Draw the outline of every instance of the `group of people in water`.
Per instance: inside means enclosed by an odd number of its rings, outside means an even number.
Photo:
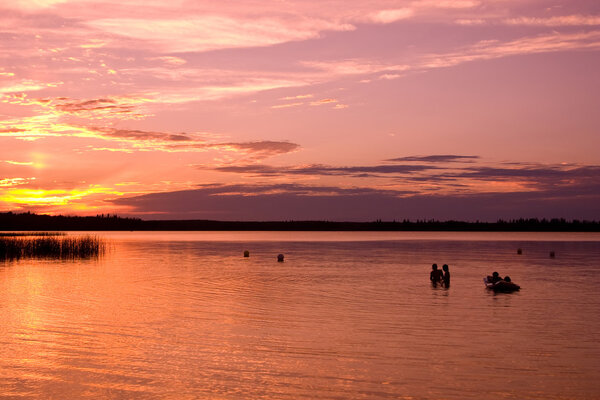
[[[489,289],[493,289],[496,292],[512,292],[520,289],[521,287],[512,282],[510,276],[500,277],[499,272],[493,272],[492,276],[487,276],[484,280],[484,282]],[[438,265],[434,263],[430,274],[430,281],[434,287],[440,284],[444,287],[448,288],[450,285],[450,274],[448,265],[444,264],[441,271],[438,269]]]
[[[432,270],[430,274],[430,280],[433,286],[437,286],[437,284],[440,284],[446,288],[450,286],[450,274],[448,265],[446,264],[443,265],[441,270],[438,269],[438,265],[434,263],[432,266]]]

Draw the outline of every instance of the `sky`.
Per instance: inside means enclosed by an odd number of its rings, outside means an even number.
[[[600,220],[600,3],[596,0],[386,0],[210,1],[166,0],[11,0],[0,3],[0,211],[72,215],[116,214],[147,219],[318,220],[356,221],[419,219],[494,220],[532,217]]]

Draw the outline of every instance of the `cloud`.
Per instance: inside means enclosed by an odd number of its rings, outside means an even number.
[[[392,80],[400,78],[404,75],[398,74],[384,74],[379,76],[379,79],[390,80]]]
[[[342,188],[329,186],[315,187],[293,184],[281,184],[279,185],[209,185],[193,190],[159,193],[116,199],[111,202],[118,206],[128,206],[132,213],[140,212],[146,214],[150,213],[193,216],[197,218],[256,220],[291,219],[327,219],[327,215],[333,219],[352,209],[355,215],[362,209],[376,207],[381,200],[389,203],[401,193],[367,188]]]
[[[600,16],[590,15],[568,15],[566,16],[540,17],[518,17],[506,19],[502,22],[508,25],[519,25],[542,26],[552,27],[565,26],[600,26]]]
[[[21,128],[0,128],[0,137],[2,133],[3,134],[20,133],[26,132],[28,130]]]
[[[154,19],[150,22],[146,19],[124,18],[111,18],[91,20],[85,23],[92,28],[135,39],[166,52],[193,52],[206,51],[229,48],[260,47],[294,41],[316,38],[324,31],[346,31],[356,29],[350,24],[312,18],[303,18],[290,21],[267,17],[247,19],[233,17],[222,15],[192,15],[184,18],[170,19]]]
[[[447,68],[469,62],[494,59],[511,56],[577,50],[600,48],[600,31],[592,31],[583,33],[555,33],[523,38],[507,42],[501,42],[494,40],[485,40],[456,52],[443,54],[431,54],[425,57],[415,65],[415,70],[425,70],[439,68]]]
[[[4,162],[9,164],[23,166],[33,166],[34,164],[34,162],[24,162],[8,160],[4,160]]]
[[[386,24],[396,22],[400,20],[408,19],[414,15],[414,10],[410,8],[401,8],[397,9],[392,9],[382,10],[372,13],[368,16],[368,20],[375,23]]]
[[[586,190],[585,195],[577,196],[570,192],[559,191],[436,195],[422,195],[408,192],[357,187],[345,188],[330,186],[311,186],[292,184],[277,185],[207,185],[195,190],[156,193],[139,196],[117,198],[111,202],[116,205],[130,208],[128,213],[149,216],[176,218],[218,219],[223,220],[291,220],[370,221],[377,219],[388,220],[410,218],[430,219],[489,220],[494,221],[498,218],[543,217],[557,217],[587,219],[596,219],[600,212],[600,186]]]
[[[486,24],[486,20],[479,18],[462,18],[460,19],[456,19],[454,22],[459,25],[468,26],[478,26]]]
[[[0,136],[8,137],[25,140],[35,140],[53,137],[70,137],[94,139],[117,142],[128,147],[124,148],[112,149],[107,147],[93,146],[92,150],[107,150],[127,152],[134,150],[139,151],[186,152],[201,152],[213,150],[244,155],[250,155],[253,160],[291,152],[300,149],[300,145],[286,141],[278,141],[262,140],[242,142],[233,142],[217,141],[212,135],[205,133],[176,133],[105,127],[86,126],[61,122],[59,116],[47,114],[5,121],[0,121]]]
[[[11,187],[28,184],[36,179],[35,177],[23,178],[18,177],[16,178],[8,178],[0,179],[0,187]]]
[[[11,8],[18,9],[26,11],[36,11],[42,9],[50,8],[54,6],[68,2],[70,0],[11,0],[10,4]]]
[[[418,0],[413,2],[413,7],[426,8],[466,9],[473,8],[478,6],[482,3],[480,1],[470,0]]]
[[[188,62],[186,60],[180,57],[170,56],[161,56],[157,57],[152,57],[148,58],[148,60],[155,61],[160,61],[170,66],[171,66],[177,67],[185,64]]]
[[[275,155],[289,153],[300,149],[300,145],[294,143],[282,141],[257,141],[253,142],[239,142],[219,143],[212,146],[216,147],[231,148],[249,153],[265,155]]]
[[[302,166],[273,166],[262,164],[250,164],[248,165],[232,165],[216,167],[210,167],[213,171],[243,174],[265,177],[274,176],[296,175],[315,176],[339,176],[362,177],[392,174],[398,174],[403,175],[428,170],[436,169],[437,167],[417,165],[386,165],[337,167],[317,164]],[[199,169],[208,169],[204,166],[198,166]]]
[[[460,155],[430,155],[426,156],[412,156],[396,158],[385,160],[391,162],[426,162],[435,163],[439,162],[443,163],[448,162],[459,162],[475,160],[480,158],[479,156],[475,156],[469,155],[470,156]]]
[[[148,101],[132,98],[120,97],[122,98],[106,98],[86,100],[73,100],[65,98],[58,98],[50,101],[47,105],[64,113],[75,115],[79,117],[90,119],[105,118],[134,119],[141,119],[146,117],[147,115],[139,110],[139,105]]]
[[[264,91],[286,88],[305,86],[312,82],[305,79],[276,78],[278,77],[267,78],[255,77],[248,76],[240,81],[224,82],[217,85],[213,84],[199,83],[196,84],[190,83],[184,88],[171,88],[158,91],[148,91],[144,93],[144,96],[151,99],[153,103],[162,104],[176,104],[200,101],[212,101],[225,99],[237,96],[246,95]]]
[[[107,195],[118,196],[122,195],[123,193],[110,188],[94,185],[88,185],[88,187],[68,190],[62,189],[52,189],[48,190],[44,189],[18,188],[9,188],[5,190],[0,190],[0,204],[7,205],[13,209],[19,209],[22,207],[54,207],[80,204],[80,207],[87,208],[87,205],[80,203],[87,198],[92,198],[100,196],[103,197]]]
[[[387,64],[372,60],[359,59],[322,61],[304,61],[300,63],[305,67],[322,71],[326,75],[320,79],[326,79],[331,81],[353,75],[366,75],[381,74],[378,79],[398,79],[410,72],[417,73],[425,72],[439,68],[448,68],[470,62],[489,60],[518,55],[524,55],[579,50],[593,50],[600,49],[600,31],[588,31],[590,32],[568,33],[556,32],[528,37],[523,37],[512,41],[486,40],[480,41],[474,44],[465,46],[455,51],[440,53],[431,53],[417,56],[403,64]],[[360,82],[371,82],[364,79]]]
[[[368,60],[356,59],[348,59],[350,60],[328,61],[305,61],[301,63],[303,66],[325,72],[327,75],[336,77],[348,75],[361,75],[377,73],[385,71],[403,71],[411,69],[411,65],[394,65],[384,64]]]
[[[447,175],[456,178],[496,182],[500,181],[521,182],[526,186],[536,190],[545,190],[555,187],[575,187],[587,185],[592,186],[600,185],[600,166],[580,166],[574,167],[554,166],[538,166],[532,167],[528,166],[507,168],[483,166],[477,167],[469,167],[462,170]]]
[[[296,107],[300,106],[304,104],[303,102],[296,102],[294,103],[290,103],[275,105],[274,105],[270,107],[274,109],[289,108]]]
[[[2,98],[2,95],[18,93],[34,91],[38,91],[58,86],[63,83],[59,82],[55,83],[47,83],[31,80],[21,80],[19,81],[11,81],[0,84],[0,98]]]
[[[176,134],[161,132],[95,127],[89,128],[89,130],[96,133],[102,138],[108,140],[112,139],[129,143],[137,149],[173,152],[183,152],[216,150],[230,152],[237,152],[242,154],[251,155],[255,158],[262,158],[292,152],[301,148],[298,144],[285,141],[269,141],[229,142],[217,142],[209,138],[203,137],[204,135],[181,133]]]
[[[320,100],[314,101],[310,103],[310,106],[319,106],[328,104],[332,104],[338,103],[338,100],[336,99],[330,98],[326,98]]]
[[[191,137],[185,134],[175,134],[160,132],[154,132],[138,130],[123,129],[96,127],[89,127],[89,131],[98,132],[101,136],[110,138],[123,139],[135,141],[153,141],[157,140],[163,142],[169,142],[192,141]]]
[[[65,97],[29,98],[25,93],[6,95],[1,101],[6,103],[24,106],[37,106],[49,110],[49,113],[56,116],[74,116],[87,119],[110,119],[133,120],[142,119],[150,115],[144,111],[143,106],[152,100],[138,96],[116,96],[94,99],[77,99]]]
[[[275,105],[274,105],[269,108],[276,109],[289,108],[303,106],[303,105],[314,106],[320,106],[329,104],[330,105],[334,105],[333,109],[338,109],[347,108],[348,106],[344,104],[339,104],[339,100],[331,98],[326,98],[320,100],[312,101],[307,103],[301,102],[288,103]]]
[[[284,178],[290,180],[304,179],[309,181],[315,177],[352,179],[360,185],[366,178],[379,180],[371,181],[371,185],[384,184],[394,190],[408,190],[423,194],[427,193],[441,195],[460,194],[530,192],[546,191],[559,187],[564,191],[568,188],[572,189],[587,186],[593,187],[600,186],[600,167],[592,165],[575,166],[569,165],[544,165],[514,164],[510,167],[493,165],[473,165],[474,162],[481,162],[478,156],[435,155],[431,156],[405,157],[387,160],[393,162],[411,163],[403,164],[360,166],[336,166],[317,164],[290,166],[279,166],[264,164],[223,165],[215,167],[202,165],[195,166],[199,169],[225,173],[238,174],[254,178]],[[416,161],[422,164],[411,164]]]
[[[312,94],[301,94],[303,95],[289,96],[283,97],[278,100],[291,100],[302,99],[306,99],[314,97],[314,95]]]

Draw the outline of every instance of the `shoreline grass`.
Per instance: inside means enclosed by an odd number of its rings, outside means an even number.
[[[0,232],[0,238],[5,237],[20,237],[37,236],[41,237],[60,236],[66,236],[66,232]]]
[[[97,258],[105,252],[106,246],[103,240],[95,236],[90,235],[80,236],[69,236],[59,233],[55,234],[47,232],[39,232],[41,233],[31,234],[16,235],[0,233],[0,260],[5,261],[19,260],[23,258],[72,259],[82,259]]]

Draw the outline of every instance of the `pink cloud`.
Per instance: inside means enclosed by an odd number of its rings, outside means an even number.
[[[521,25],[544,26],[552,27],[563,26],[596,26],[600,25],[600,16],[586,15],[569,15],[565,16],[541,17],[520,17],[505,19],[503,22],[509,25]]]
[[[124,18],[120,19],[101,19],[88,21],[87,26],[107,32],[117,32],[121,36],[132,38],[144,42],[149,46],[158,47],[166,52],[178,52],[205,51],[228,48],[253,47],[268,46],[281,43],[317,38],[324,31],[346,31],[356,29],[352,24],[316,19],[303,18],[290,21],[279,20],[274,18],[238,19],[220,15],[200,15],[183,18],[173,19],[155,19],[150,23],[145,19]]]
[[[368,20],[377,23],[386,24],[391,23],[409,18],[414,15],[414,10],[410,8],[401,8],[399,9],[391,9],[378,11],[373,13],[369,15]]]

